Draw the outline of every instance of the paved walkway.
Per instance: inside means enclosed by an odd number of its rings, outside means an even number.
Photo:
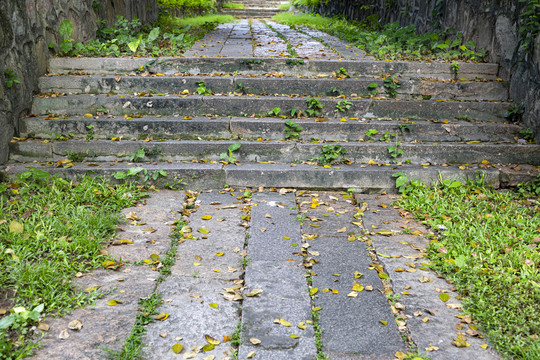
[[[253,20],[241,20],[237,23],[229,23],[220,25],[203,39],[194,45],[192,49],[185,53],[185,57],[259,57],[263,58],[286,57],[295,57],[307,59],[331,60],[344,59],[360,59],[365,58],[365,53],[351,45],[344,42],[333,36],[318,31],[310,30],[306,28],[292,29],[288,26],[269,21]]]
[[[51,328],[36,359],[104,359],[102,348],[119,349],[130,332],[139,308],[138,300],[157,292],[165,302],[156,311],[168,315],[167,319],[150,322],[143,340],[143,359],[170,359],[315,359],[320,350],[332,359],[396,359],[411,343],[434,359],[500,359],[492,350],[480,347],[487,342],[469,329],[475,324],[459,318],[461,305],[452,287],[428,268],[423,254],[427,242],[423,236],[429,232],[407,214],[392,206],[393,196],[351,195],[347,193],[260,189],[251,194],[244,189],[226,189],[202,192],[196,199],[181,192],[161,191],[152,193],[144,206],[124,210],[128,221],[119,228],[119,238],[132,240],[133,244],[109,247],[109,252],[126,264],[116,271],[95,271],[76,280],[82,288],[97,286],[107,294],[93,307],[78,310],[62,318],[48,320]],[[171,272],[162,283],[155,284],[170,245],[177,250]],[[171,244],[169,233],[176,219],[188,221],[183,238]],[[61,341],[58,336],[72,320],[81,320],[83,327],[80,331],[69,330],[70,337]],[[451,343],[462,333],[471,347],[458,348]],[[438,298],[440,292],[447,292],[451,299],[445,303]],[[172,349],[175,344],[183,345],[182,353],[176,355]],[[181,215],[186,204],[192,211],[189,216]],[[123,301],[114,307],[106,304],[113,299]],[[214,346],[205,347],[209,339],[215,339]],[[239,342],[234,343],[236,329]]]

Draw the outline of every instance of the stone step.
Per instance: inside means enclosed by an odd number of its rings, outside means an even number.
[[[263,73],[280,72],[291,75],[331,74],[341,68],[345,68],[351,76],[379,76],[387,73],[398,76],[416,78],[433,78],[445,80],[453,80],[455,76],[450,63],[438,62],[393,62],[364,59],[360,60],[314,60],[294,58],[258,58],[208,57],[202,61],[200,57],[125,58],[65,58],[51,58],[49,65],[50,74],[126,74],[136,71],[147,71],[154,74],[172,74],[179,73],[197,74],[245,72],[258,74]],[[496,80],[498,76],[498,65],[487,63],[460,63],[459,79],[477,79]]]
[[[164,96],[108,95],[67,95],[55,97],[35,97],[32,108],[32,114],[58,114],[75,115],[105,113],[112,115],[138,114],[143,115],[208,115],[240,116],[256,114],[266,114],[275,108],[279,108],[284,112],[289,112],[293,109],[300,109],[305,115],[307,108],[307,98],[301,97],[266,96],[262,97],[250,96],[236,96],[168,95]],[[350,109],[343,113],[335,113],[339,99],[326,98],[317,98],[324,107],[318,116],[335,117],[341,118],[343,116],[358,118],[385,118],[419,120],[424,119],[444,120],[451,119],[465,119],[475,121],[484,121],[505,122],[505,114],[511,104],[507,102],[424,100],[374,99],[349,99]]]
[[[365,77],[341,79],[324,77],[320,78],[274,77],[262,76],[258,77],[236,76],[231,77],[201,76],[126,76],[95,76],[47,76],[39,79],[39,88],[42,93],[82,93],[93,94],[149,92],[158,94],[171,93],[179,93],[187,89],[191,93],[196,93],[199,81],[204,81],[207,88],[217,93],[241,92],[260,95],[267,94],[291,94],[327,96],[349,95],[368,96],[373,95],[369,84],[376,84],[377,91],[382,95],[389,96],[382,78]],[[500,82],[460,81],[437,81],[421,79],[399,79],[400,87],[396,89],[398,98],[421,98],[467,100],[508,100],[508,91],[504,83]]]
[[[513,186],[536,177],[538,173],[538,168],[523,165],[492,167],[483,168],[473,165],[460,168],[456,166],[430,166],[426,168],[416,165],[392,166],[367,166],[357,165],[327,168],[321,166],[299,165],[295,166],[279,164],[249,164],[224,166],[218,163],[211,164],[197,163],[165,162],[156,164],[110,163],[97,163],[78,163],[71,167],[58,167],[40,163],[26,164],[9,164],[2,169],[7,176],[11,177],[33,168],[73,178],[83,174],[109,177],[118,172],[125,174],[131,169],[142,167],[141,172],[130,177],[131,180],[138,179],[144,181],[144,168],[150,177],[160,170],[167,172],[157,177],[156,183],[161,185],[177,183],[181,178],[185,187],[203,189],[221,188],[226,184],[233,186],[250,187],[293,187],[301,189],[353,189],[364,193],[385,191],[395,193],[395,179],[392,175],[402,171],[409,179],[417,179],[428,185],[441,179],[439,178],[463,181],[482,175],[487,184],[495,187],[506,186]]]
[[[23,119],[20,126],[20,136],[50,139],[56,136],[71,134],[75,138],[85,138],[89,136],[96,139],[105,139],[112,135],[127,138],[144,138],[151,135],[154,140],[167,139],[224,139],[235,138],[280,140],[285,137],[284,124],[287,119],[272,117],[257,118],[235,117],[219,117],[215,118],[201,117],[190,118],[165,116],[161,117],[147,116],[129,119],[125,117],[93,117],[74,116],[65,118],[56,118],[32,117]],[[399,136],[400,141],[441,142],[472,141],[515,141],[523,127],[516,124],[494,123],[472,123],[464,121],[454,121],[446,123],[438,123],[430,121],[412,121],[374,120],[330,119],[324,122],[318,122],[314,119],[306,118],[291,119],[303,128],[299,133],[299,140],[309,141],[315,137],[321,140],[357,141],[362,139],[367,140],[366,133],[371,130],[379,131],[373,138],[378,139],[386,133],[398,133],[400,125],[404,131]]]
[[[139,141],[133,140],[117,141],[101,140],[87,141],[83,140],[53,141],[26,140],[10,143],[10,159],[14,161],[59,161],[73,154],[82,154],[89,161],[130,161],[130,155],[135,153],[140,149],[145,149],[144,161],[219,161],[221,153],[227,153],[227,148],[237,141],[231,140],[214,141],[198,140]],[[521,145],[504,143],[500,144],[488,143],[405,143],[398,145],[403,153],[396,161],[418,164],[457,164],[478,163],[482,161],[502,164],[517,163],[535,165],[540,165],[540,145],[528,144]],[[304,143],[292,141],[248,141],[242,140],[240,149],[234,152],[234,157],[241,163],[269,162],[287,164],[308,161],[320,155],[325,145],[340,145],[345,153],[343,157],[356,164],[365,164],[371,162],[388,164],[393,162],[389,148],[395,146],[396,142],[356,142]]]
[[[240,18],[270,18],[279,13],[287,10],[280,9],[276,8],[260,7],[247,7],[243,9],[235,9],[223,8],[219,10],[221,14],[231,15]]]

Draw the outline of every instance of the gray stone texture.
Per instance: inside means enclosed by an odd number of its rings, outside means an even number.
[[[12,136],[19,134],[19,120],[31,112],[30,107],[33,93],[37,90],[38,78],[46,72],[49,58],[51,54],[48,48],[49,43],[57,43],[61,40],[59,35],[58,28],[61,22],[66,19],[71,21],[74,28],[72,36],[76,41],[87,41],[94,36],[101,19],[105,20],[109,26],[114,24],[117,15],[122,15],[129,19],[137,16],[144,23],[157,19],[157,4],[155,0],[101,0],[97,1],[39,0],[3,0],[0,10],[0,163],[4,163],[8,156],[8,149],[7,145]],[[5,70],[12,70],[20,82],[8,88],[6,84]],[[93,3],[100,4],[94,8]]]
[[[372,14],[376,14],[384,23],[398,21],[403,25],[415,24],[421,32],[429,31],[437,27],[443,29],[452,28],[464,34],[464,40],[474,40],[476,45],[487,50],[488,54],[488,60],[500,64],[500,77],[510,82],[510,96],[517,102],[523,101],[525,105],[524,123],[535,131],[536,141],[540,141],[540,34],[533,40],[534,48],[531,53],[524,54],[518,50],[521,45],[518,37],[519,21],[519,16],[526,4],[512,0],[491,1],[487,0],[461,0],[440,2],[436,1],[398,0],[390,2],[383,0],[373,0],[368,3],[373,6],[367,11],[360,5],[358,0],[332,0],[327,2],[321,2],[318,8],[312,9],[329,16],[343,14],[348,18],[361,21]]]

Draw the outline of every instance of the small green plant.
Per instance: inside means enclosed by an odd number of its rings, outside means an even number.
[[[414,179],[410,179],[403,173],[405,172],[397,172],[399,173],[392,174],[392,177],[396,178],[396,182],[395,183],[396,189],[398,189],[399,193],[405,194],[414,189],[415,187],[420,185],[420,184],[419,180]]]
[[[233,164],[237,162],[237,160],[234,156],[234,152],[240,149],[241,145],[240,141],[235,143],[231,144],[228,148],[227,153],[221,153],[220,155],[220,159],[229,163]]]
[[[403,135],[406,131],[411,131],[411,128],[409,124],[400,124],[394,128],[398,131],[399,135]]]
[[[146,155],[146,151],[144,148],[140,148],[135,152],[129,155],[129,160],[132,162],[139,162],[143,161]]]
[[[263,61],[260,59],[243,59],[239,61],[241,62],[239,63],[244,64],[248,64],[259,65],[263,64]]]
[[[388,151],[391,157],[395,163],[397,163],[397,159],[403,155],[403,150],[398,147],[401,145],[401,142],[396,142],[394,146],[392,146],[388,147]]]
[[[305,214],[300,214],[296,216],[296,219],[299,221],[300,225],[303,225],[303,223],[307,217],[306,216]]]
[[[460,66],[458,62],[456,61],[452,61],[451,66],[452,71],[453,71],[456,76],[458,75],[460,70]]]
[[[312,97],[308,97],[306,100],[307,106],[308,108],[306,112],[309,116],[319,116],[324,107],[324,103],[323,105],[317,98]]]
[[[530,129],[524,129],[519,132],[519,133],[523,139],[529,142],[533,142],[534,138],[534,131]]]
[[[398,135],[394,133],[390,133],[387,131],[385,131],[381,138],[380,137],[379,141],[384,142],[388,142],[392,140],[392,138],[398,137],[396,136]]]
[[[517,122],[521,121],[523,115],[525,110],[524,102],[520,102],[522,103],[516,103],[508,109],[504,116],[505,116],[505,118],[511,122]]]
[[[20,82],[17,76],[15,75],[14,70],[10,69],[6,69],[4,72],[5,77],[5,81],[7,88],[10,88],[14,86],[14,84],[16,84],[20,83]]]
[[[540,0],[519,0],[520,3],[526,3],[524,9],[520,14],[519,23],[520,26],[518,30],[519,34],[519,39],[521,43],[520,50],[525,53],[532,53],[535,46],[535,40],[540,32],[540,15],[538,11],[540,7]]]
[[[386,76],[384,79],[383,85],[386,91],[386,94],[391,98],[395,98],[397,95],[397,89],[401,87],[401,85],[398,78],[394,76]]]
[[[319,156],[309,160],[313,161],[317,161],[317,163],[325,165],[330,164],[337,162],[342,162],[345,160],[343,156],[346,152],[341,145],[337,144],[333,145],[328,144],[324,145]]]
[[[518,184],[518,191],[521,195],[526,196],[531,195],[540,196],[540,174],[533,179],[527,182]]]
[[[339,100],[336,105],[336,109],[334,110],[336,113],[339,112],[345,112],[351,108],[352,104],[350,101],[344,100]]]
[[[386,294],[388,300],[391,305],[395,305],[398,299],[399,300],[401,298],[399,294]]]
[[[326,93],[330,96],[338,96],[343,95],[343,91],[342,91],[335,87],[331,87],[329,91]]]
[[[290,58],[286,60],[286,64],[292,67],[295,66],[303,65],[304,64],[304,60],[298,59],[290,59]]]
[[[371,82],[373,83],[368,84],[368,89],[370,93],[371,96],[374,97],[378,95],[378,84],[375,82]]]
[[[374,129],[369,129],[365,134],[367,142],[368,141],[373,141],[375,140],[373,136],[379,133],[379,131]]]
[[[67,151],[67,157],[70,161],[75,162],[81,162],[86,158],[86,154],[82,152],[74,153],[76,152]]]
[[[59,44],[61,50],[60,55],[68,55],[74,48],[74,41],[71,37],[73,30],[73,26],[70,20],[64,20],[59,27],[59,33],[62,38]],[[53,43],[49,43],[49,48],[53,49],[57,46]],[[82,43],[76,43],[76,48],[81,48],[83,47]]]
[[[350,78],[350,76],[348,72],[344,67],[340,68],[336,71],[334,73],[335,76],[340,79]]]
[[[298,125],[295,121],[290,120],[286,120],[285,125],[285,132],[286,136],[284,137],[287,139],[298,139],[299,137],[299,133],[304,129]]]
[[[292,108],[290,111],[290,116],[294,118],[295,117],[300,117],[302,112],[300,109]]]
[[[288,52],[290,57],[294,57],[292,58],[298,57],[298,54],[294,48],[288,43],[287,44],[287,52]]]
[[[93,140],[95,136],[94,129],[94,125],[88,125],[84,127],[87,129],[86,140],[89,141]]]
[[[471,117],[468,115],[464,115],[460,116],[456,116],[455,119],[457,120],[461,120],[465,121],[470,122],[472,121]]]
[[[199,95],[211,95],[212,93],[212,91],[208,89],[207,88],[204,80],[199,80],[201,81],[197,81],[196,83],[198,86],[197,90],[196,90]]]
[[[244,86],[242,82],[239,81],[237,84],[237,86],[235,92],[238,93],[242,94],[246,94],[248,93],[248,89]]]
[[[278,117],[281,112],[281,108],[277,107],[274,108],[265,115],[269,116],[273,116]]]
[[[225,2],[227,3],[223,3],[222,7],[224,8],[231,9],[244,9],[244,4],[232,2]]]

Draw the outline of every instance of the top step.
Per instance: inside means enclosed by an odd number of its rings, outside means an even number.
[[[316,60],[293,58],[249,58],[219,57],[213,58],[181,57],[140,58],[54,58],[50,60],[49,71],[53,74],[125,74],[133,72],[147,72],[155,74],[173,74],[177,73],[196,74],[223,73],[243,72],[248,73],[262,73],[279,72],[290,75],[329,74],[342,68],[346,69],[350,75],[379,75],[388,73],[404,77],[419,78],[435,78],[445,80],[450,80],[456,78],[450,63],[440,62],[393,62],[363,59],[359,60]],[[498,64],[488,63],[460,63],[459,79],[475,79],[496,80],[498,75]]]

